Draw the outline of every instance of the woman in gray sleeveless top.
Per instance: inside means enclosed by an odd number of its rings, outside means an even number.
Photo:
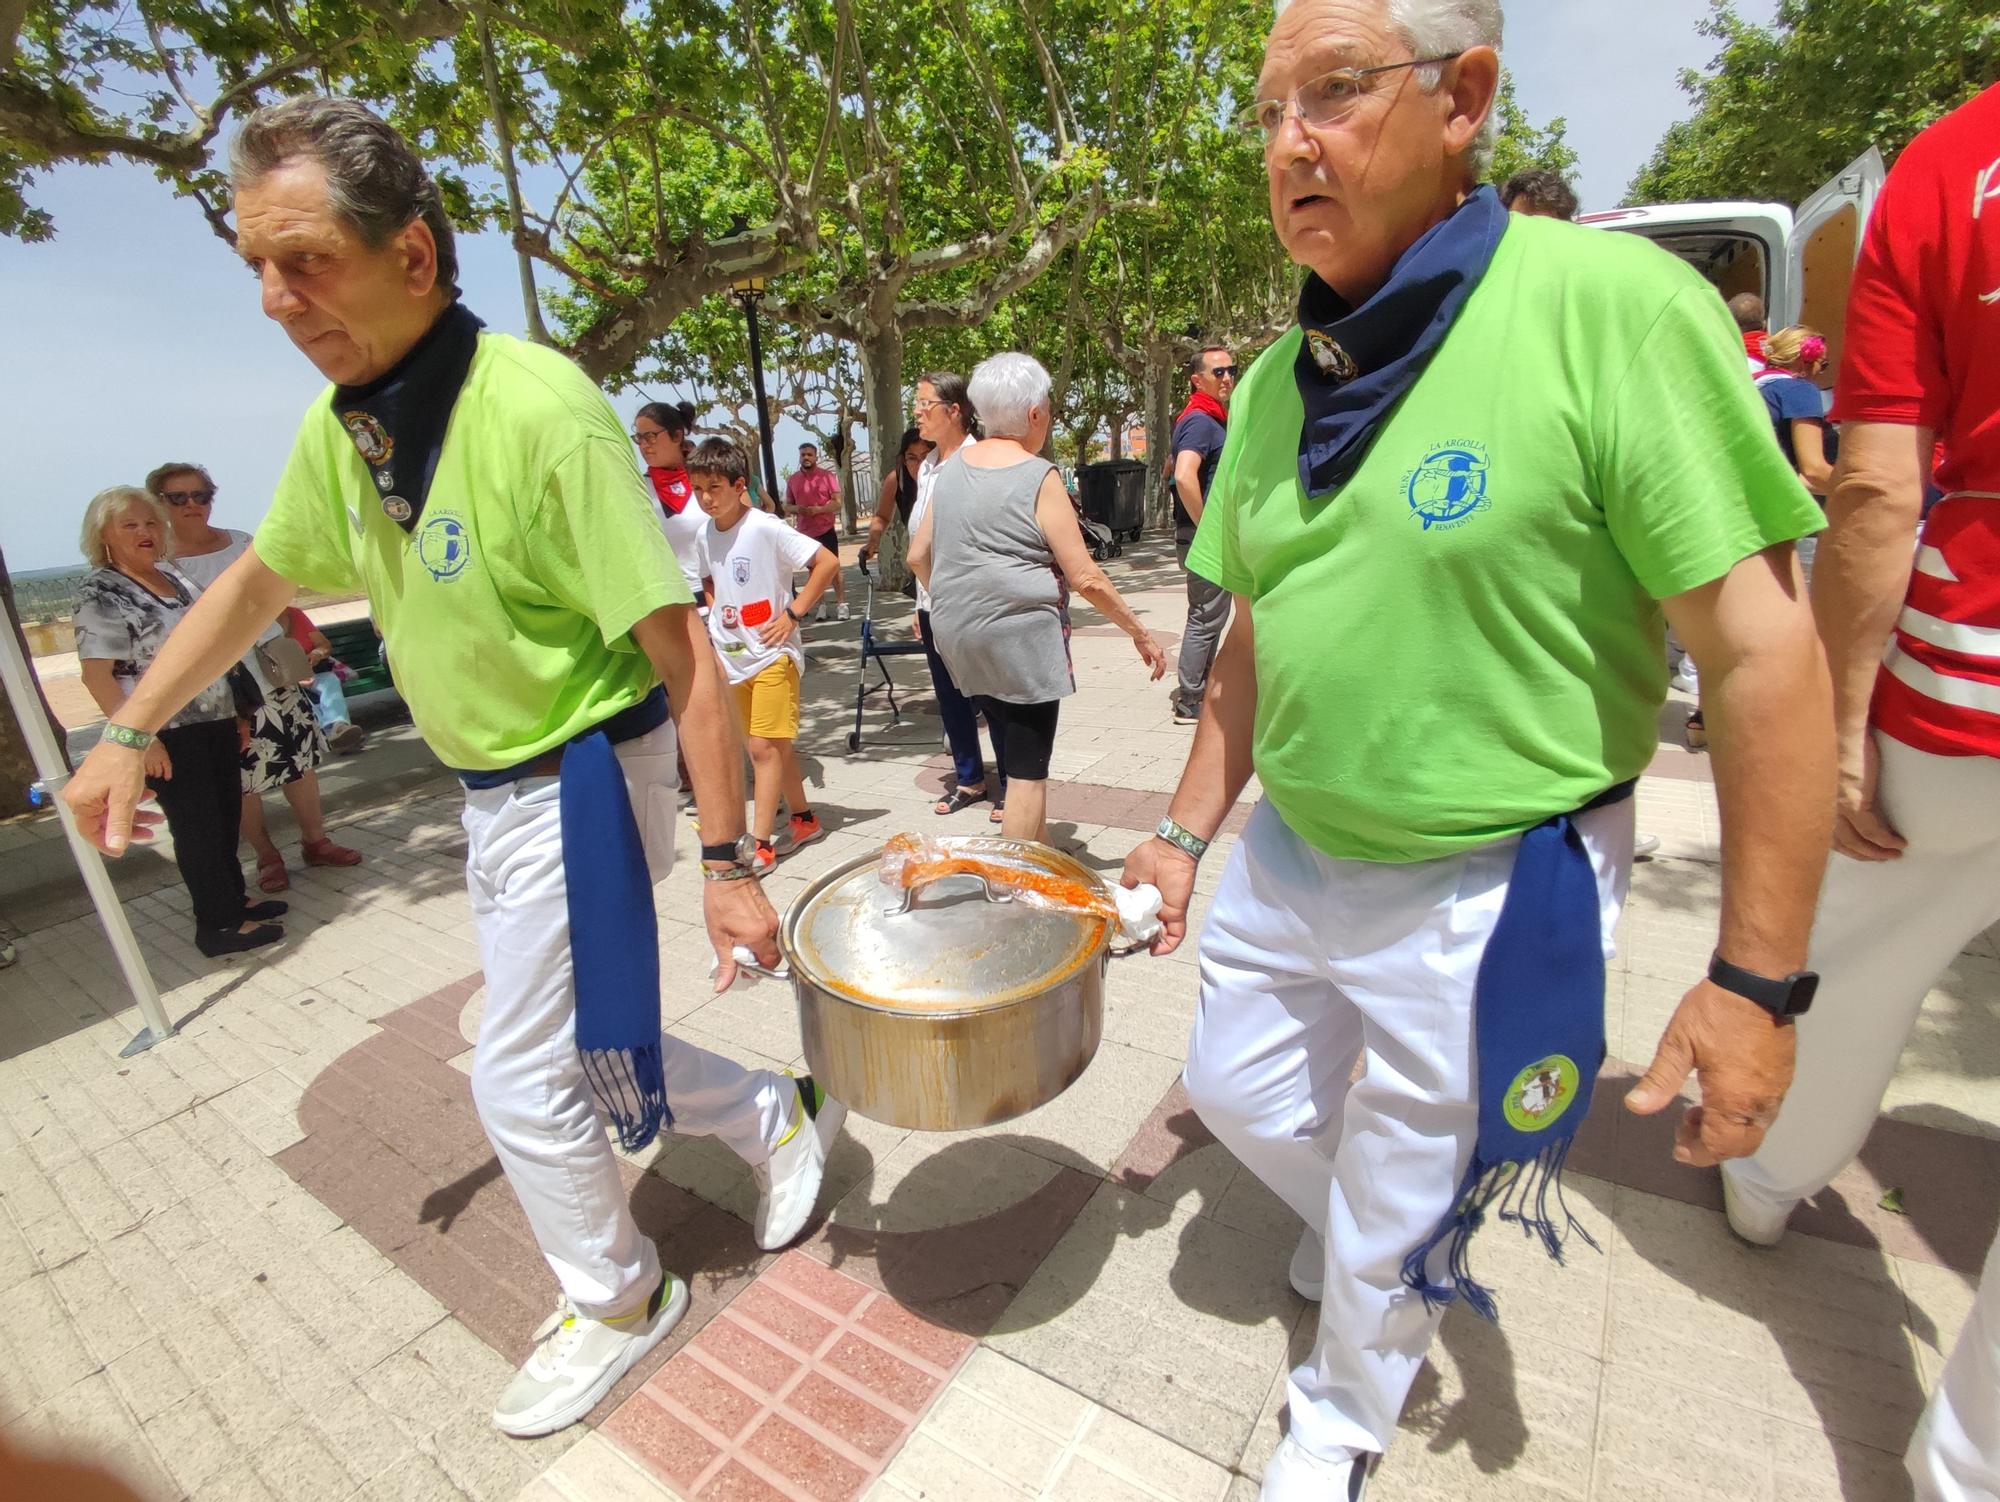
[[[1010,837],[1045,840],[1046,786],[1059,702],[1075,690],[1069,655],[1068,595],[1072,588],[1128,633],[1156,681],[1166,671],[1163,651],[1089,555],[1066,490],[1051,464],[1037,456],[1050,430],[1050,379],[1044,367],[1024,354],[1002,354],[983,363],[973,374],[969,392],[988,437],[962,450],[937,471],[931,506],[912,537],[909,562],[932,596],[931,623],[937,649],[959,687],[988,716],[1008,791],[1002,831]]]

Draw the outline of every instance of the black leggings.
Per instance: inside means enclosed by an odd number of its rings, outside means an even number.
[[[158,736],[172,763],[172,776],[166,780],[148,779],[173,838],[176,863],[191,897],[197,933],[236,930],[244,920],[247,890],[237,856],[242,800],[237,721],[229,719],[165,729]]]
[[[1061,700],[1029,704],[1010,703],[987,696],[975,696],[971,702],[985,715],[992,734],[1003,780],[1045,781],[1048,777]]]

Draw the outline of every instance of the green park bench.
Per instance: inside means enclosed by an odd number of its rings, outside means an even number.
[[[334,656],[349,667],[355,675],[344,686],[349,698],[381,690],[394,690],[394,685],[382,651],[381,641],[368,617],[319,626],[330,644]]]

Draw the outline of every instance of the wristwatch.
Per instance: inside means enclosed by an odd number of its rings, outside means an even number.
[[[754,858],[757,848],[756,837],[747,832],[736,840],[714,844],[703,844],[700,851],[702,876],[707,880],[724,881],[738,880],[755,875]],[[726,863],[724,869],[717,869],[711,863]]]
[[[1200,838],[1170,817],[1165,817],[1160,820],[1155,832],[1157,836],[1179,849],[1197,862],[1203,857],[1211,842]]]
[[[1712,957],[1707,978],[1716,985],[1756,1004],[1780,1019],[1789,1019],[1803,1015],[1808,1011],[1816,993],[1820,978],[1817,973],[1807,970],[1798,971],[1781,978],[1772,978],[1734,965],[1722,958],[1718,950]]]
[[[793,621],[795,625],[804,625],[804,620],[794,610],[789,603],[784,608],[785,614]]]
[[[101,739],[115,745],[138,751],[144,751],[156,740],[154,733],[118,724],[114,722],[108,722],[101,733]]]

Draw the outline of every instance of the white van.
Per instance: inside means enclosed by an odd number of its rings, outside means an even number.
[[[1727,299],[1749,291],[1763,298],[1772,332],[1799,322],[1819,330],[1829,342],[1830,371],[1838,369],[1843,340],[1846,301],[1865,226],[1887,171],[1880,151],[1872,147],[1794,211],[1778,204],[1743,202],[1689,203],[1629,208],[1580,216],[1579,223],[1642,235],[1697,267]]]

